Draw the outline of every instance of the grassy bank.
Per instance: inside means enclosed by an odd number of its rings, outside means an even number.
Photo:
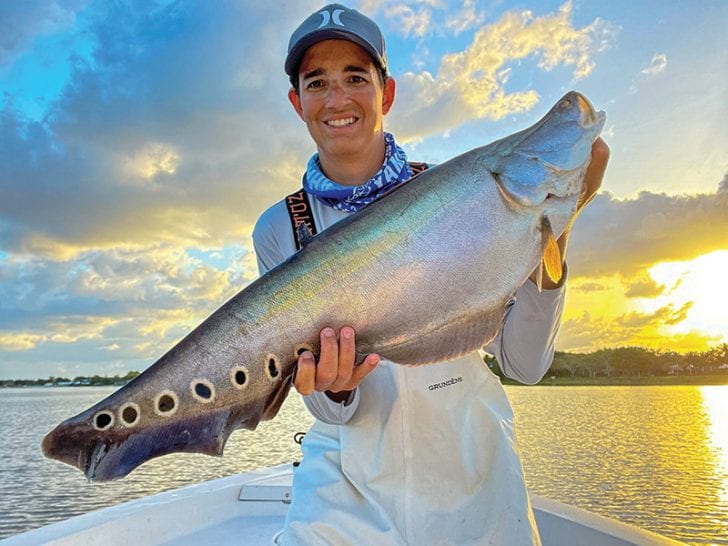
[[[552,377],[548,375],[537,385],[544,386],[624,386],[651,385],[655,386],[664,385],[728,385],[728,374],[710,374],[708,375],[660,376],[606,377]],[[501,379],[504,385],[519,385],[520,383],[507,379]]]

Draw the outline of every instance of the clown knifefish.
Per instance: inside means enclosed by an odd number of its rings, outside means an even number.
[[[274,418],[290,388],[298,354],[303,348],[318,352],[319,331],[327,325],[337,330],[346,325],[355,328],[358,353],[378,353],[381,357],[403,365],[419,365],[451,359],[484,346],[499,332],[508,301],[537,267],[558,281],[562,262],[556,239],[575,217],[592,146],[604,125],[605,113],[597,113],[582,95],[570,91],[534,126],[427,170],[370,205],[310,239],[299,252],[239,292],[136,379],[86,411],[63,422],[46,436],[41,445],[46,456],[80,468],[89,479],[106,480],[122,477],[150,458],[174,452],[197,452],[220,456],[229,434],[237,428],[254,429],[261,420]]]

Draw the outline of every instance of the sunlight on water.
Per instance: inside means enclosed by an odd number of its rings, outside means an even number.
[[[728,386],[710,387],[506,387],[516,414],[516,427],[530,491],[697,545],[728,545]],[[0,390],[0,538],[98,508],[174,488],[239,472],[300,459],[300,448],[293,441],[294,432],[306,430],[312,422],[298,395],[289,396],[276,419],[261,424],[256,432],[238,431],[231,436],[222,459],[192,454],[176,454],[150,461],[121,480],[100,484],[88,483],[80,472],[66,465],[45,459],[38,448],[43,435],[61,420],[84,409],[113,391],[105,388],[34,388]]]
[[[46,388],[0,389],[0,461],[0,538],[93,510],[190,484],[300,459],[300,448],[293,440],[294,432],[307,430],[313,422],[298,395],[289,396],[275,420],[261,423],[256,431],[236,431],[231,435],[222,458],[193,454],[174,454],[149,461],[121,480],[101,483],[88,482],[81,472],[67,465],[43,458],[39,445],[44,435],[62,420],[84,409],[113,392],[113,388],[82,387],[78,388]]]
[[[706,386],[699,388],[703,398],[703,404],[709,420],[709,442],[714,452],[716,463],[716,475],[720,481],[719,488],[720,503],[726,512],[728,509],[728,398],[725,387],[715,386]],[[723,528],[724,536],[728,536],[728,522],[723,521]]]
[[[704,402],[704,394],[699,387],[514,387],[507,389],[516,413],[516,427],[528,484],[531,491],[611,517],[693,544],[728,544],[728,505],[725,501],[725,471],[715,446],[716,434],[712,424],[717,421],[723,428],[728,414],[716,403],[709,411]],[[728,386],[708,387],[716,400],[728,400]]]

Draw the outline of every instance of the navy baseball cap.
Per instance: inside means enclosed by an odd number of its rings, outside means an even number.
[[[288,52],[285,62],[285,71],[292,79],[297,77],[298,67],[307,49],[321,41],[329,39],[341,39],[350,41],[365,49],[385,75],[387,74],[387,64],[384,38],[378,26],[374,21],[355,10],[339,4],[329,4],[309,16],[294,32],[289,41]]]

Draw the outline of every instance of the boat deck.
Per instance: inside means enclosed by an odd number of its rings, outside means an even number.
[[[240,474],[174,490],[100,510],[11,537],[1,542],[3,546],[27,546],[36,544],[106,546],[118,544],[140,546],[162,545],[177,546],[243,544],[253,546],[273,544],[273,538],[282,528],[291,496],[292,465],[281,465],[266,469]],[[674,546],[682,543],[558,502],[532,495],[535,516],[544,546]]]

